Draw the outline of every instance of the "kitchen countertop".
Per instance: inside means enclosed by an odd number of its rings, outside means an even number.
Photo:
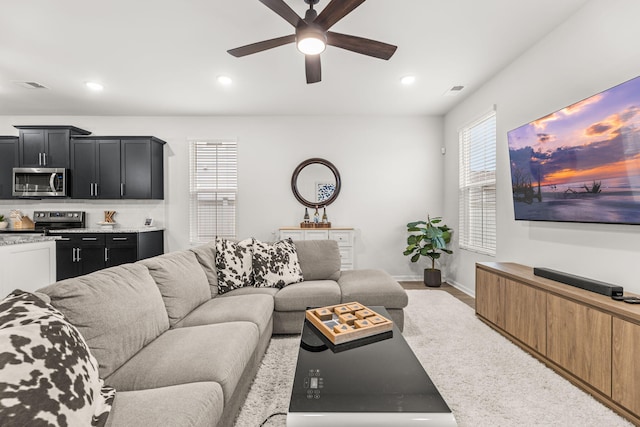
[[[84,228],[63,229],[57,230],[50,230],[51,233],[136,233],[149,232],[153,231],[164,230],[162,228],[154,227],[120,227],[116,226],[112,228],[110,227]]]
[[[58,238],[55,236],[44,236],[40,235],[20,234],[9,234],[5,235],[0,235],[0,246],[5,246],[10,245],[30,243],[34,243],[52,241],[54,241]]]

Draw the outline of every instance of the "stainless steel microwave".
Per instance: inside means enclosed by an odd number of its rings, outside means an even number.
[[[67,170],[63,168],[13,168],[13,188],[12,195],[16,197],[67,197]]]

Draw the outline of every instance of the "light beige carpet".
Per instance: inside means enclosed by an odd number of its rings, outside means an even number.
[[[409,290],[409,305],[405,311],[405,329],[403,334],[453,412],[459,426],[479,427],[516,426],[589,426],[598,427],[633,426],[631,424],[571,384],[477,319],[472,309],[444,291]],[[287,412],[300,337],[274,337],[271,342],[247,399],[236,421],[236,427],[257,427],[274,412]],[[286,417],[278,414],[265,423],[265,427],[286,426]]]

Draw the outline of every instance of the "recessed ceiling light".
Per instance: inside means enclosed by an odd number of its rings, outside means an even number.
[[[410,85],[414,83],[416,79],[415,76],[411,75],[407,75],[407,76],[402,77],[402,79],[400,80],[403,85]]]
[[[231,78],[227,76],[223,75],[221,75],[217,77],[218,84],[219,83],[226,86],[230,85],[233,82]]]
[[[105,88],[104,87],[102,84],[95,82],[87,81],[86,83],[85,81],[85,86],[90,89],[94,91],[101,91]]]

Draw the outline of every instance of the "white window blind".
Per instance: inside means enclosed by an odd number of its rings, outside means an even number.
[[[190,241],[197,244],[214,240],[216,236],[231,238],[236,238],[237,196],[237,141],[219,141],[190,141]]]
[[[461,129],[459,136],[460,153],[459,160],[459,244],[461,248],[491,255],[495,255],[496,251],[496,117],[495,110],[491,112]]]

